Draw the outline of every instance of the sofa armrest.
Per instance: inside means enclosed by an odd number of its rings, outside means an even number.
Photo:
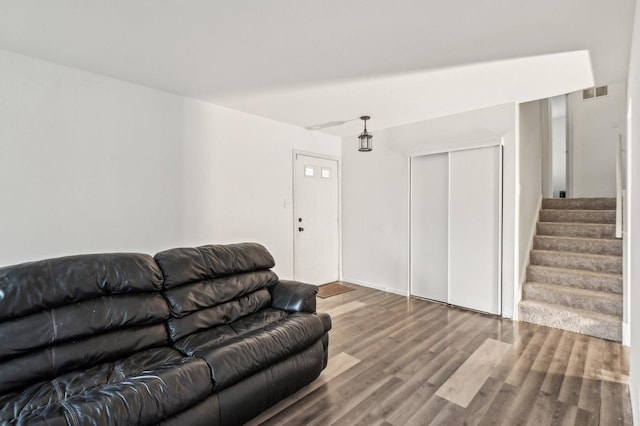
[[[318,291],[317,286],[294,281],[280,280],[277,284],[271,287],[272,307],[290,312],[305,312],[314,313],[316,310],[316,295]]]
[[[324,312],[320,312],[316,314],[321,320],[323,324],[323,326],[325,333],[326,333],[331,330],[332,326],[332,322],[331,318],[329,314]]]

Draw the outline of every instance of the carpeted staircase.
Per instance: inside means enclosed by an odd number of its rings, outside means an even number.
[[[578,198],[573,199],[544,199],[527,271],[527,279],[523,287],[522,300],[519,305],[520,320],[621,342],[622,332],[622,239],[615,239],[615,198]]]

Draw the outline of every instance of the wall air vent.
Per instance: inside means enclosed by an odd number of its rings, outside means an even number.
[[[582,94],[583,100],[586,100],[600,97],[609,95],[608,94],[608,86],[604,86],[594,87],[582,90]]]
[[[595,90],[595,96],[597,97],[606,96],[608,93],[608,86],[605,85],[605,86],[596,87]]]

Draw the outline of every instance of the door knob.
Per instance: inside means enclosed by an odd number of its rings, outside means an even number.
[[[300,232],[304,231],[304,228],[300,227],[298,229],[299,233]]]

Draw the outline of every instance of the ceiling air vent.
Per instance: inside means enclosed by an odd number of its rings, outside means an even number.
[[[604,85],[606,86],[594,87],[582,90],[582,94],[583,100],[586,100],[609,95],[608,94],[608,86]]]

